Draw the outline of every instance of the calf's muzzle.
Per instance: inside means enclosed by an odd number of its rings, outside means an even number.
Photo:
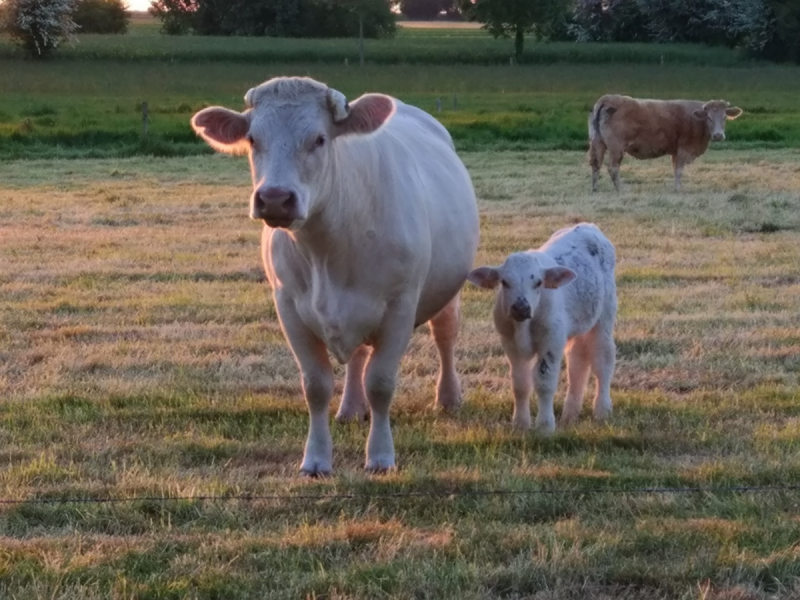
[[[251,217],[255,219],[262,219],[269,227],[288,227],[296,220],[303,218],[299,209],[297,195],[289,189],[278,187],[268,187],[256,190],[253,194]]]
[[[529,319],[531,316],[531,309],[529,303],[524,299],[519,299],[510,307],[510,314],[513,319],[520,322]]]

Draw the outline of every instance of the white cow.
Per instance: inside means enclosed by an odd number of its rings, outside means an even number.
[[[243,114],[219,107],[206,108],[193,116],[192,126],[212,147],[227,153],[249,153],[254,190],[251,197],[251,218],[263,220],[262,255],[281,325],[301,371],[303,390],[310,414],[310,425],[301,471],[308,475],[328,474],[332,469],[332,442],[328,421],[329,403],[334,391],[334,376],[328,353],[347,365],[344,395],[337,419],[363,418],[368,400],[372,417],[366,450],[366,469],[380,471],[396,466],[389,416],[398,367],[415,327],[429,321],[441,362],[436,404],[444,408],[457,408],[461,402],[461,388],[453,362],[459,319],[459,290],[472,266],[480,235],[476,200],[471,181],[445,128],[425,112],[384,95],[368,93],[349,105],[343,94],[309,78],[274,78],[246,92]]]
[[[515,401],[513,425],[524,430],[531,428],[530,399],[532,383],[538,397],[537,432],[548,434],[556,429],[553,402],[565,348],[568,362],[568,390],[562,413],[562,423],[568,424],[577,420],[580,414],[590,367],[598,380],[593,415],[599,420],[608,417],[612,410],[610,388],[615,362],[615,346],[613,335],[617,306],[615,278],[615,250],[611,243],[594,224],[583,223],[557,232],[539,249],[511,254],[500,267],[479,267],[469,274],[468,280],[483,288],[494,288],[501,284],[494,307],[494,322],[510,365]]]

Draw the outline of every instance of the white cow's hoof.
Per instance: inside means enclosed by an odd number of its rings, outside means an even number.
[[[593,416],[595,421],[602,423],[610,418],[612,414],[612,407],[601,407],[599,408],[595,408]]]
[[[377,474],[383,474],[396,469],[395,461],[393,456],[388,456],[388,457],[373,459],[368,459],[365,465],[365,470],[370,473]]]
[[[580,418],[580,412],[576,411],[564,411],[562,414],[560,423],[562,427],[569,427],[573,426],[577,424]]]
[[[332,475],[332,469],[323,469],[316,467],[307,468],[302,466],[300,470],[300,475],[304,477],[313,478],[324,478],[328,477]]]
[[[344,411],[341,406],[335,417],[336,421],[341,424],[351,422],[364,423],[369,420],[369,412],[366,408],[353,410],[348,409]]]

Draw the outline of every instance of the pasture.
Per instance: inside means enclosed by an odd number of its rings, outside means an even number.
[[[640,492],[642,488],[784,486],[800,482],[800,118],[797,67],[707,64],[368,65],[362,70],[331,60],[254,64],[250,58],[160,60],[158,44],[196,44],[204,39],[164,40],[149,30],[143,58],[113,56],[113,43],[137,48],[129,39],[82,41],[82,50],[45,64],[20,61],[0,43],[0,395],[0,599],[102,599],[459,598],[760,600],[800,597],[800,494],[796,490]],[[619,301],[614,418],[601,426],[588,420],[545,439],[510,431],[512,396],[507,366],[489,317],[493,294],[466,286],[457,363],[467,399],[461,412],[451,416],[432,411],[437,361],[427,329],[419,328],[402,365],[392,415],[399,470],[379,477],[362,473],[365,425],[333,425],[335,476],[311,481],[297,476],[308,420],[296,367],[280,330],[259,261],[260,225],[246,218],[249,175],[246,159],[212,155],[187,127],[192,111],[214,102],[240,108],[246,88],[277,74],[309,74],[354,97],[365,91],[382,90],[431,111],[449,127],[479,196],[482,236],[477,263],[497,263],[510,251],[540,245],[554,230],[580,220],[595,220],[617,247]],[[728,140],[685,169],[683,194],[674,194],[669,159],[622,163],[623,194],[617,196],[603,170],[600,193],[592,196],[585,154],[587,112],[596,98],[609,91],[651,96],[725,97],[747,112],[727,129]],[[150,138],[140,140],[140,104],[145,99],[151,107]],[[483,32],[423,30],[416,39]],[[106,497],[114,503],[57,502]],[[100,57],[84,50],[96,42]]]
[[[655,486],[778,485],[799,481],[798,398],[800,174],[796,151],[712,151],[688,172],[685,194],[671,194],[668,160],[627,165],[627,193],[591,195],[582,152],[464,152],[481,200],[482,240],[478,261],[498,262],[508,251],[540,244],[554,229],[582,218],[596,220],[617,245],[620,304],[614,420],[602,427],[586,421],[547,440],[510,432],[511,394],[505,362],[489,321],[491,294],[467,287],[458,359],[467,395],[464,410],[453,418],[431,412],[436,364],[431,339],[420,329],[405,360],[393,412],[400,470],[379,478],[361,473],[366,427],[335,426],[335,478],[311,482],[296,476],[307,420],[294,364],[280,331],[258,264],[259,226],[246,218],[247,161],[215,156],[162,159],[16,161],[0,165],[3,205],[0,223],[2,356],[0,371],[0,494],[6,499],[271,494],[356,494],[350,499],[232,501],[139,501],[108,505],[5,505],[0,514],[0,595],[18,598],[372,598],[376,597],[697,598],[708,579],[721,598],[792,597],[800,571],[796,492],[663,494],[624,494],[623,489]],[[577,490],[608,487],[618,493],[487,496],[425,496],[455,490]],[[370,493],[421,492],[422,496],[370,499]],[[753,596],[724,595],[730,589],[751,591]]]

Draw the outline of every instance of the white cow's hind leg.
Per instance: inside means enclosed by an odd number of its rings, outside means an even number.
[[[455,366],[455,348],[458,334],[460,310],[460,298],[457,294],[446,307],[430,320],[430,327],[440,358],[440,370],[437,385],[436,405],[445,410],[453,410],[459,408],[462,402],[462,391],[458,375]]]
[[[591,362],[590,358],[591,348],[586,337],[579,337],[571,340],[566,352],[568,381],[568,388],[562,412],[561,421],[563,425],[571,425],[578,421],[582,410],[584,396],[590,371]]]
[[[361,345],[356,351],[346,365],[346,375],[342,401],[336,416],[337,422],[362,421],[367,417],[367,400],[363,380],[364,369],[369,353],[369,347]]]
[[[291,301],[281,300],[280,294],[276,294],[276,303],[282,327],[301,371],[302,386],[310,416],[309,430],[301,470],[302,474],[310,476],[329,475],[332,471],[332,441],[328,420],[329,405],[334,389],[333,371],[325,345],[305,325],[297,314]]]
[[[396,467],[394,447],[390,423],[390,407],[395,388],[398,368],[413,332],[415,303],[408,303],[408,307],[401,307],[388,316],[373,347],[373,351],[366,366],[364,382],[371,411],[370,428],[367,443],[365,468],[370,471],[382,472]]]

